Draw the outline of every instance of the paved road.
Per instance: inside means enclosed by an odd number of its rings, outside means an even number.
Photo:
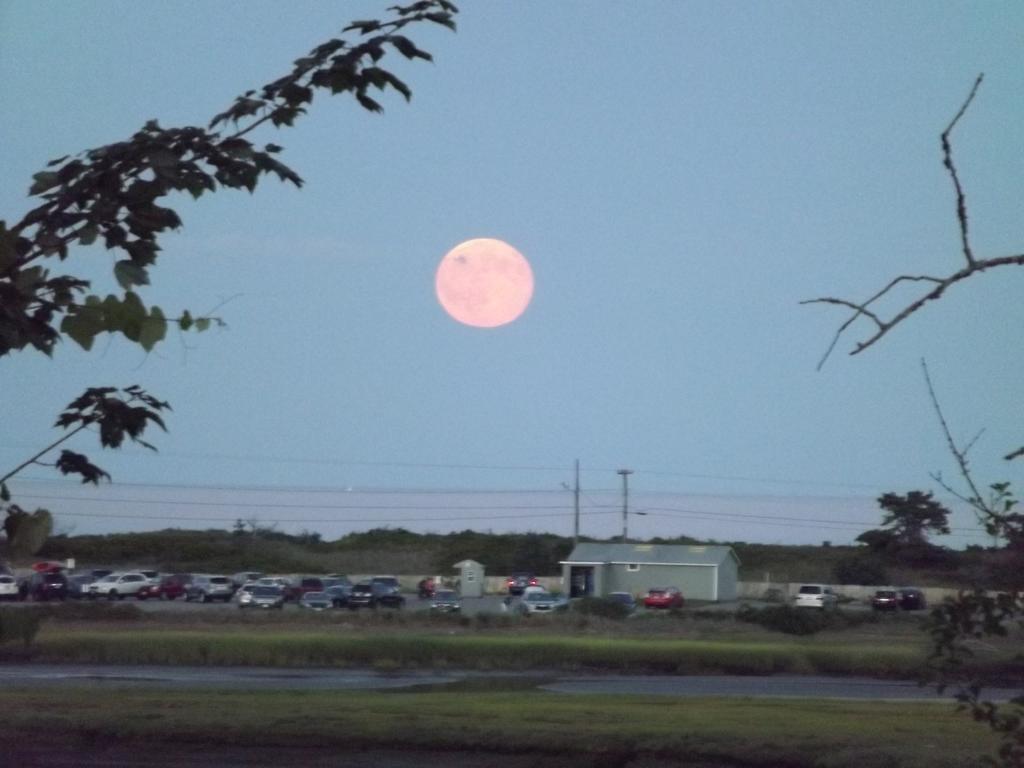
[[[312,690],[373,690],[429,687],[433,689],[466,681],[493,681],[494,688],[500,690],[504,680],[536,679],[537,689],[566,694],[633,694],[683,697],[726,696],[730,697],[844,699],[891,701],[949,701],[949,696],[940,697],[933,688],[918,686],[915,682],[878,680],[867,678],[835,678],[815,676],[681,676],[567,675],[560,673],[479,673],[467,671],[381,673],[365,670],[89,665],[33,665],[0,666],[0,687],[70,685],[109,687],[199,687],[225,689]],[[986,697],[999,702],[1019,694],[1016,689],[985,689]]]

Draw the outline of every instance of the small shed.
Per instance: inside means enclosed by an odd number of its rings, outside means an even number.
[[[469,559],[456,563],[452,567],[459,571],[458,583],[461,597],[468,598],[477,598],[483,596],[485,571],[483,564]]]
[[[577,544],[566,560],[562,561],[563,583],[569,585],[570,597],[605,596],[612,592],[623,591],[638,595],[654,587],[676,586],[687,599],[707,601],[729,601],[737,598],[739,559],[731,547],[719,545],[677,545],[593,542]]]

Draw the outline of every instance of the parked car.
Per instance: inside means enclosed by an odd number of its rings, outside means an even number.
[[[326,610],[334,606],[330,595],[323,591],[311,591],[303,594],[299,601],[300,608],[318,611]]]
[[[321,578],[324,590],[339,586],[350,590],[352,586],[352,583],[348,577],[343,575],[333,575]]]
[[[417,582],[417,594],[419,599],[429,599],[433,598],[437,589],[435,581],[432,577],[426,577]]]
[[[174,600],[180,597],[184,597],[187,589],[193,578],[192,574],[182,573],[176,573],[164,576],[161,580],[161,590],[160,595],[161,599],[170,600]]]
[[[679,588],[672,586],[666,587],[657,587],[649,589],[647,595],[643,598],[643,603],[646,608],[653,609],[664,609],[681,608],[684,604],[684,598]]]
[[[284,597],[283,592],[279,587],[263,585],[257,583],[250,585],[245,585],[239,589],[236,599],[239,609],[246,608],[281,609],[284,605]],[[251,590],[247,588],[251,586]]]
[[[264,574],[258,571],[242,571],[231,576],[231,579],[236,589],[248,583],[258,581]]]
[[[373,576],[370,580],[372,583],[386,587],[395,593],[399,593],[401,590],[401,586],[397,577],[390,575],[379,575],[377,576]]]
[[[68,576],[68,588],[67,597],[74,599],[83,599],[89,597],[89,587],[96,579],[92,576],[88,574],[79,573]]]
[[[395,608],[401,608],[405,602],[405,598],[393,587],[385,583],[376,582],[372,580],[366,580],[354,585],[347,601],[347,607],[351,610],[356,610],[361,607],[375,609],[379,606]]]
[[[922,610],[927,608],[927,601],[924,592],[919,588],[902,588],[898,590],[900,607],[905,610]]]
[[[538,580],[532,573],[526,572],[515,572],[509,576],[506,583],[507,591],[509,595],[519,596],[523,594],[526,588],[533,586],[539,586]]]
[[[281,589],[283,593],[287,594],[287,592],[292,586],[291,580],[282,576],[265,576],[258,579],[257,583],[262,586],[273,586]]]
[[[529,591],[524,594],[517,605],[520,612],[525,615],[546,614],[567,610],[568,602],[561,597],[557,597],[546,591]]]
[[[448,589],[438,589],[434,591],[430,608],[432,612],[445,613],[456,613],[461,611],[461,603],[459,595],[454,590]]]
[[[829,586],[820,584],[805,584],[800,586],[797,593],[793,599],[794,606],[800,608],[814,608],[822,610],[833,609],[837,606],[838,598]]]
[[[623,605],[630,614],[636,611],[638,607],[638,603],[632,594],[628,592],[612,592],[607,595],[607,600]]]
[[[321,592],[325,589],[322,580],[317,577],[302,577],[285,588],[285,599],[289,601],[299,601],[303,595],[309,592]]]
[[[235,602],[241,607],[250,602],[252,593],[258,582],[252,581],[243,584],[235,589],[232,599]]]
[[[32,574],[25,581],[23,587],[23,598],[38,601],[59,600],[63,601],[67,598],[68,588],[68,579],[64,572],[53,570],[48,571],[39,571]]]
[[[136,598],[140,600],[153,599],[161,599],[163,595],[162,583],[159,577],[155,579],[149,579],[147,583],[140,588],[136,594]]]
[[[14,576],[4,574],[0,576],[0,600],[17,600],[19,597],[19,589],[17,581]]]
[[[333,607],[337,608],[346,606],[352,589],[352,585],[338,584],[337,585],[326,588],[325,593],[330,596]]]
[[[139,590],[149,583],[148,579],[140,572],[114,572],[93,583],[89,587],[89,598],[105,597],[111,600],[118,599],[123,599],[128,596],[136,596]]]
[[[230,601],[234,592],[232,581],[225,575],[195,575],[185,590],[185,601],[198,600],[205,603],[215,600]]]
[[[894,611],[899,608],[900,596],[896,590],[876,590],[871,600],[871,605],[874,610],[879,611]]]

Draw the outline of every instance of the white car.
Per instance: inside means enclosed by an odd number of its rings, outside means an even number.
[[[12,575],[0,574],[0,600],[17,600],[19,596],[19,590],[17,580]]]
[[[803,584],[793,599],[794,607],[803,608],[813,608],[823,610],[835,608],[838,602],[838,597],[829,586],[821,584]]]
[[[149,579],[142,572],[114,572],[89,585],[89,598],[106,597],[111,600],[122,599],[127,596],[136,596],[139,590],[150,583]]]
[[[519,611],[525,615],[548,614],[568,610],[568,602],[563,598],[555,596],[543,590],[541,591],[526,591],[519,603]]]

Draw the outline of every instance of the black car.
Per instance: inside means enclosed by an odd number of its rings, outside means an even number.
[[[871,600],[872,608],[877,611],[897,610],[900,606],[900,594],[895,590],[877,590]]]
[[[394,608],[401,608],[405,602],[405,598],[398,592],[396,588],[385,583],[373,581],[362,581],[353,586],[346,603],[350,610],[356,610],[361,607],[375,609],[379,606]]]
[[[68,596],[68,579],[64,573],[58,571],[34,572],[23,584],[24,598],[39,601],[45,601],[54,599],[64,601]]]
[[[527,587],[534,586],[538,586],[539,582],[533,574],[528,572],[515,572],[508,578],[506,583],[508,594],[517,596],[522,595]]]
[[[924,594],[922,590],[915,588],[902,588],[898,590],[900,607],[904,610],[924,610],[927,606],[927,602]]]
[[[336,608],[347,606],[352,589],[351,585],[339,584],[331,586],[327,587],[324,591],[331,598],[332,606]]]

